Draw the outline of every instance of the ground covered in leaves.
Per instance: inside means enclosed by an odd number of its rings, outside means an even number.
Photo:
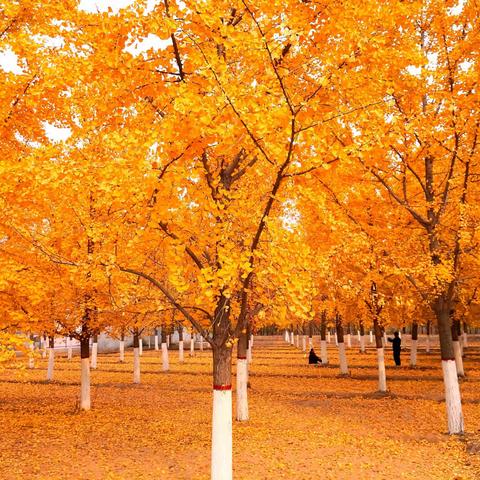
[[[355,343],[348,353],[352,376],[338,377],[338,360],[334,345],[329,346],[331,364],[327,367],[307,366],[304,353],[277,337],[256,337],[251,371],[250,408],[251,421],[244,424],[234,423],[234,478],[239,479],[382,479],[401,478],[447,480],[480,478],[480,347],[478,342],[468,351],[465,366],[468,377],[461,384],[467,435],[451,438],[446,433],[445,407],[443,403],[443,386],[438,352],[419,353],[418,368],[395,368],[389,355],[387,365],[389,395],[377,395],[376,359],[374,348],[361,356]],[[92,412],[83,413],[76,410],[80,367],[78,356],[70,363],[64,358],[57,358],[54,383],[45,383],[46,360],[38,360],[34,370],[0,370],[0,479],[208,479],[210,454],[211,370],[210,351],[199,352],[180,366],[176,351],[170,351],[170,373],[161,372],[160,352],[144,350],[142,358],[142,385],[132,385],[132,352],[128,352],[125,364],[119,364],[117,354],[100,355],[97,370],[92,373]]]

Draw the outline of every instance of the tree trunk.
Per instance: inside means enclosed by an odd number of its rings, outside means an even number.
[[[190,339],[190,357],[193,357],[194,355],[194,342],[195,344],[194,332],[192,328]]]
[[[29,368],[32,369],[34,368],[35,364],[35,356],[34,352],[35,346],[34,339],[33,335],[30,335],[29,338],[30,342],[29,343],[30,350],[29,355]]]
[[[248,406],[248,370],[247,347],[248,338],[246,332],[241,332],[238,340],[237,349],[236,393],[236,419],[239,421],[246,421],[249,419]]]
[[[467,347],[468,349],[468,339],[467,326],[466,322],[463,322],[463,345],[464,351]]]
[[[122,330],[121,337],[119,344],[119,360],[122,364],[125,360],[125,335],[123,331]]]
[[[138,384],[140,383],[140,342],[139,336],[137,332],[134,332],[133,339],[133,352],[134,356],[133,363],[133,383]]]
[[[184,346],[183,331],[183,327],[181,324],[179,327],[179,363],[183,363],[184,361]]]
[[[320,329],[320,355],[322,363],[322,365],[327,365],[328,363],[328,355],[326,335],[327,331],[326,320],[326,316],[325,312],[322,312],[322,315]]]
[[[373,325],[374,325],[375,341],[377,353],[378,377],[379,392],[387,392],[387,388],[384,350],[382,332],[381,328],[379,324],[377,315],[375,315]]]
[[[140,356],[144,355],[143,354],[143,339],[140,335],[139,337],[138,341],[139,355]]]
[[[366,342],[365,341],[365,330],[364,326],[363,321],[360,321],[360,331],[359,329],[360,337],[360,351],[361,353],[365,353],[365,346]]]
[[[90,337],[88,336],[82,336],[80,342],[81,371],[81,381],[80,404],[80,409],[88,411],[91,407],[90,390],[90,347],[89,349]]]
[[[339,316],[337,314],[336,323],[336,336],[338,348],[339,356],[340,368],[340,372],[342,375],[346,375],[349,373],[347,359],[345,350],[344,335],[343,327]]]
[[[49,339],[48,358],[47,380],[48,381],[52,381],[54,377],[54,355],[55,357],[54,348],[54,337],[50,335]]]
[[[158,332],[158,328],[155,328],[154,335],[154,350],[157,351],[159,350],[159,343]]]
[[[92,354],[91,363],[91,367],[92,369],[96,369],[97,367],[97,363],[98,343],[98,336],[95,334],[93,337]]]
[[[248,321],[246,330],[247,346],[246,354],[247,360],[248,365],[252,362],[252,336],[250,323]]]
[[[213,344],[213,401],[212,424],[211,476],[211,480],[232,480],[232,412],[231,377],[231,357],[232,353],[231,349],[225,345],[217,345]]]
[[[413,322],[412,325],[411,341],[410,356],[410,366],[414,368],[417,364],[417,356],[418,334],[418,324],[415,322]]]
[[[72,339],[71,337],[67,337],[67,358],[69,361],[72,360],[73,354],[72,343]]]
[[[308,341],[309,349],[313,348],[313,321],[310,321],[309,324],[309,339]]]
[[[427,321],[426,330],[427,330],[426,335],[426,353],[430,353],[431,341],[430,335],[431,331],[431,324],[430,320]]]
[[[458,332],[459,321],[457,325],[457,321],[452,319],[451,331],[452,333],[452,340],[455,360],[457,371],[457,375],[464,378],[464,370],[460,342]]]
[[[168,371],[169,369],[169,358],[168,353],[167,338],[167,334],[165,326],[162,326],[161,335],[161,340],[162,362],[162,370],[164,371]]]
[[[460,391],[455,360],[455,354],[452,339],[452,334],[450,326],[450,307],[449,303],[445,301],[443,297],[438,297],[433,305],[434,310],[437,320],[438,330],[440,341],[440,345],[443,375],[445,390],[445,397],[447,413],[448,429],[450,434],[459,434],[464,432],[464,426]]]

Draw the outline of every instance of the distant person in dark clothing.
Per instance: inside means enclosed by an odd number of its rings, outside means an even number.
[[[322,363],[321,359],[316,355],[313,348],[312,348],[309,353],[309,364],[317,364]]]
[[[401,364],[400,354],[401,352],[401,339],[399,336],[399,332],[395,331],[397,332],[394,332],[394,338],[388,338],[388,341],[392,343],[393,352],[393,356],[396,366],[400,366]]]

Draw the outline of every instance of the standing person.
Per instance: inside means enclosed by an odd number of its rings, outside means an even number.
[[[392,343],[393,352],[393,356],[395,363],[396,366],[400,366],[401,364],[400,354],[401,350],[401,339],[399,336],[399,332],[395,330],[394,334],[394,338],[388,338],[388,341]]]

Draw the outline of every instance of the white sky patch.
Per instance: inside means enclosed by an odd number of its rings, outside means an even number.
[[[18,57],[11,48],[6,48],[0,52],[0,68],[7,73],[13,73],[17,75],[22,74],[23,70],[18,63]]]
[[[48,122],[43,122],[43,126],[46,134],[49,139],[54,142],[64,141],[68,139],[71,135],[71,129],[67,127],[58,127]]]
[[[162,39],[154,34],[150,33],[148,36],[134,42],[127,46],[124,50],[134,56],[141,54],[151,49],[157,50],[161,50],[166,48],[172,44],[170,38],[166,39]]]
[[[80,0],[78,7],[78,9],[91,13],[103,12],[107,12],[110,8],[114,13],[118,13],[120,9],[127,7],[132,4],[135,0]]]
[[[458,4],[452,7],[447,9],[448,14],[454,16],[459,15],[462,13],[466,0],[459,0]]]
[[[473,62],[469,60],[465,60],[459,64],[459,68],[464,72],[466,72],[472,67],[473,63]]]
[[[412,75],[418,77],[420,77],[421,73],[421,67],[419,67],[412,65],[410,65],[406,67],[407,72]]]

